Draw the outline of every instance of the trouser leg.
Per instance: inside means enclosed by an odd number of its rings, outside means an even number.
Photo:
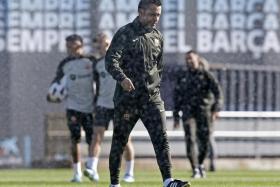
[[[114,122],[113,138],[112,139],[111,149],[109,157],[109,166],[110,172],[111,184],[119,184],[119,176],[122,156],[130,134],[138,119],[137,115],[127,106],[126,107],[122,106],[123,107],[116,107],[115,111]]]
[[[215,161],[217,157],[217,153],[216,148],[217,150],[216,146],[216,142],[212,131],[214,130],[210,130],[210,135],[209,150],[209,155],[210,165],[209,163],[210,167],[209,166],[210,170],[209,168],[210,171],[215,171]]]
[[[80,147],[79,143],[81,142],[81,113],[73,110],[67,110],[67,125],[70,131],[71,137],[71,150],[73,161],[73,163],[77,163],[80,162]]]
[[[194,118],[192,118],[185,120],[183,123],[184,130],[185,132],[185,136],[187,151],[187,156],[189,159],[192,169],[196,168],[199,166],[198,159],[199,152],[198,150],[197,133],[197,126],[196,122]]]
[[[165,113],[163,110],[162,112],[158,109],[156,105],[149,105],[143,112],[141,116],[141,119],[148,132],[152,142],[155,151],[157,162],[164,182],[165,179],[171,178],[171,160],[169,150],[169,145],[167,137],[166,128],[166,118]]]
[[[197,135],[199,142],[199,153],[198,160],[200,165],[203,164],[204,161],[208,153],[209,148],[210,136],[210,132],[209,127],[211,123],[210,116],[211,115],[207,113],[201,115],[196,119],[197,121]]]

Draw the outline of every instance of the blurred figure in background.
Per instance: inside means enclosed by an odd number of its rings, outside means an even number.
[[[88,147],[88,158],[86,164],[88,166],[92,166],[93,156],[91,146],[93,130],[92,123],[93,125],[93,119],[92,115],[93,109],[93,65],[92,61],[84,57],[83,45],[83,41],[82,37],[76,34],[72,34],[66,38],[66,47],[68,56],[63,60],[59,64],[57,69],[56,76],[53,81],[59,83],[62,79],[64,77],[66,81],[65,89],[67,90],[67,96],[65,99],[65,103],[67,122],[68,127],[70,131],[71,137],[71,150],[73,161],[73,165],[74,175],[71,181],[74,182],[82,182],[81,157],[80,149],[81,133],[81,129],[85,130],[86,140]],[[47,99],[51,102],[50,97],[48,93]]]
[[[214,127],[212,127],[211,131],[210,129],[210,134],[209,149],[208,153],[209,163],[209,171],[213,171],[212,172],[216,171],[216,165],[217,151],[217,147],[214,135]],[[200,66],[203,70],[208,71],[210,70],[210,67],[208,61],[204,58],[200,56],[199,58]],[[214,124],[214,119],[213,122]]]
[[[182,115],[183,127],[185,132],[185,136],[187,157],[189,158],[193,173],[192,178],[202,178],[206,176],[204,165],[204,161],[208,154],[209,147],[211,136],[213,132],[213,121],[218,117],[218,113],[221,109],[223,100],[221,89],[218,82],[209,71],[208,63],[194,51],[190,51],[186,53],[186,67],[177,74],[174,93],[174,109],[173,113],[174,119],[174,127],[175,129],[179,127],[179,111],[182,111]]]
[[[92,141],[93,159],[91,169],[86,169],[84,173],[90,180],[95,181],[99,181],[99,177],[98,173],[97,168],[99,157],[101,150],[101,144],[104,137],[105,130],[107,130],[110,122],[114,116],[114,107],[113,98],[116,85],[116,81],[112,77],[105,69],[105,55],[110,44],[110,41],[108,37],[105,33],[100,33],[95,36],[92,41],[93,43],[94,53],[92,58],[95,63],[94,66],[94,78],[96,86],[95,105],[94,114],[93,137]],[[124,155],[126,162],[125,174],[123,178],[124,182],[134,182],[134,171],[133,173],[134,165],[134,150],[130,137],[125,148],[125,153]]]

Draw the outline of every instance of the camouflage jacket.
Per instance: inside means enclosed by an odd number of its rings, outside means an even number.
[[[192,70],[182,69],[177,73],[174,94],[174,108],[173,115],[175,121],[179,121],[179,116],[178,112],[182,110],[184,121],[185,118],[194,117],[194,115],[200,115],[201,113],[214,112],[220,111],[223,103],[223,96],[221,88],[218,82],[212,74],[207,70]]]
[[[116,87],[114,98],[115,106],[124,99],[130,99],[137,100],[145,98],[144,100],[161,101],[160,96],[160,87],[161,75],[163,68],[162,58],[163,50],[163,38],[160,32],[156,29],[146,29],[141,25],[138,16],[134,21],[120,28],[114,36],[105,58],[107,71],[116,79],[118,83]],[[127,92],[122,89],[120,82],[126,78],[127,76],[133,83],[135,87],[135,90],[131,92]]]

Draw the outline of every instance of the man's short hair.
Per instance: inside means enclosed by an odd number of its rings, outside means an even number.
[[[71,42],[78,41],[82,42],[80,43],[83,44],[83,40],[81,36],[77,34],[73,34],[68,36],[67,36],[65,40],[67,41],[65,42]]]
[[[138,5],[138,10],[141,9],[147,9],[148,6],[152,4],[154,4],[158,6],[162,6],[161,0],[140,0],[139,4]]]
[[[194,50],[192,49],[188,51],[187,50],[186,54],[191,54],[192,53],[198,55],[198,53]]]
[[[99,32],[99,33],[95,35],[92,39],[93,44],[94,43],[97,42],[99,38],[106,39],[110,40],[109,39],[108,33],[107,35],[105,32]]]

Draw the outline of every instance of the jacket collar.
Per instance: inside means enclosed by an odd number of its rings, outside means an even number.
[[[82,55],[78,55],[80,56],[67,56],[67,59],[70,60],[74,60],[84,58],[84,56]]]
[[[134,28],[139,34],[143,34],[148,33],[153,31],[155,29],[147,28],[144,26],[142,24],[139,19],[139,16],[137,16],[132,23],[132,24]]]

